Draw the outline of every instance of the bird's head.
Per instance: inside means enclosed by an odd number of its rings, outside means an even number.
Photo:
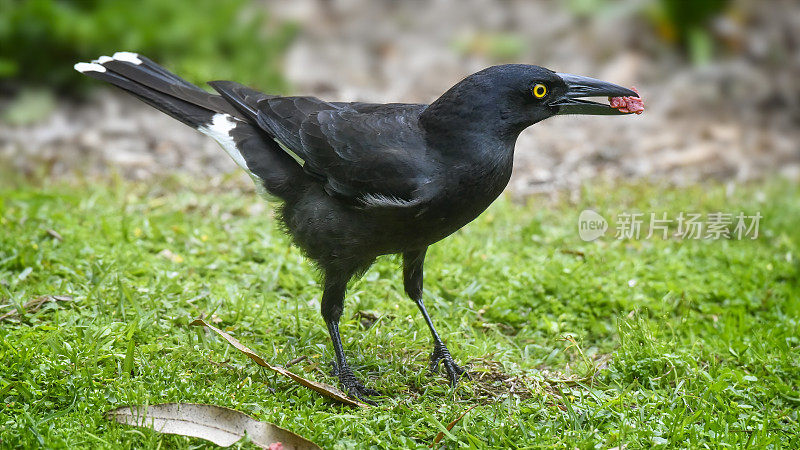
[[[638,93],[618,85],[583,76],[556,72],[539,66],[518,64],[510,64],[490,67],[469,76],[451,88],[429,107],[425,114],[429,116],[438,115],[447,121],[454,119],[471,121],[474,125],[483,124],[498,133],[514,138],[527,127],[552,116],[565,114],[606,115],[627,115],[609,104],[585,99],[591,97],[639,97]]]

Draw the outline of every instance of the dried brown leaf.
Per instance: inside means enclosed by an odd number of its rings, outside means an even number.
[[[65,302],[72,301],[73,297],[69,296],[57,295],[49,296],[41,296],[30,300],[23,305],[25,312],[30,313],[38,311],[45,303],[52,302],[56,302],[60,301]],[[18,316],[18,310],[13,309],[0,316],[0,321],[17,316]]]
[[[189,325],[194,326],[204,326],[210,329],[222,337],[233,346],[259,365],[291,379],[297,383],[315,391],[327,397],[352,406],[368,407],[369,405],[349,398],[344,392],[333,386],[323,383],[306,379],[282,367],[272,365],[267,362],[260,356],[250,349],[242,344],[236,339],[229,334],[209,324],[204,319],[196,319]]]
[[[124,424],[150,428],[160,433],[180,435],[201,438],[227,448],[247,435],[254,444],[262,448],[282,448],[273,444],[280,443],[283,449],[312,450],[321,449],[318,445],[292,432],[271,423],[258,421],[250,416],[233,409],[212,405],[185,403],[168,403],[159,405],[122,407],[106,412],[106,418]]]

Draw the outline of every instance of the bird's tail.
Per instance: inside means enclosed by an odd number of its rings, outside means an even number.
[[[74,68],[85,75],[110,83],[126,91],[159,110],[215,139],[240,167],[245,170],[272,195],[288,201],[298,190],[298,185],[305,177],[301,167],[269,137],[265,137],[245,116],[220,95],[211,94],[170,72],[146,57],[130,52],[118,52],[111,56],[103,56],[89,63],[76,63]]]

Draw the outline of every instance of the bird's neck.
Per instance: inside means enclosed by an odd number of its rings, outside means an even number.
[[[489,97],[477,96],[449,91],[426,108],[420,115],[419,122],[429,143],[441,149],[440,143],[453,152],[462,152],[479,156],[490,156],[478,154],[485,152],[504,152],[513,153],[515,143],[520,133],[530,125],[525,117],[520,116],[517,109],[508,106]]]

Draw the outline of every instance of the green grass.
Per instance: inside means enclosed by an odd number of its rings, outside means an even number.
[[[0,314],[17,307],[22,316],[0,321],[0,447],[194,447],[208,445],[202,440],[166,435],[104,421],[102,412],[120,405],[178,401],[220,404],[284,426],[329,448],[409,448],[427,446],[438,432],[467,408],[476,405],[441,441],[447,447],[539,448],[680,447],[785,447],[796,445],[800,404],[800,248],[800,193],[796,186],[778,182],[727,189],[712,185],[677,189],[643,185],[586,188],[579,203],[533,199],[523,207],[502,198],[474,223],[430,249],[426,269],[426,303],[456,360],[470,365],[475,378],[452,391],[441,375],[430,377],[425,369],[432,342],[415,305],[403,295],[397,258],[383,257],[350,290],[341,327],[347,353],[358,375],[387,395],[376,408],[359,410],[336,404],[260,368],[216,336],[186,325],[202,313],[273,363],[283,364],[301,355],[308,358],[291,368],[307,377],[333,383],[329,370],[332,351],[319,312],[319,285],[312,267],[282,234],[269,211],[252,192],[230,182],[165,180],[146,186],[117,181],[44,185],[8,181],[0,196]],[[587,244],[577,237],[577,215],[588,206],[611,219],[621,212],[761,212],[760,234],[757,240],[615,240],[612,235]],[[41,295],[71,295],[74,302],[49,303],[33,313],[20,305]],[[358,311],[375,311],[379,319],[366,328]]]

